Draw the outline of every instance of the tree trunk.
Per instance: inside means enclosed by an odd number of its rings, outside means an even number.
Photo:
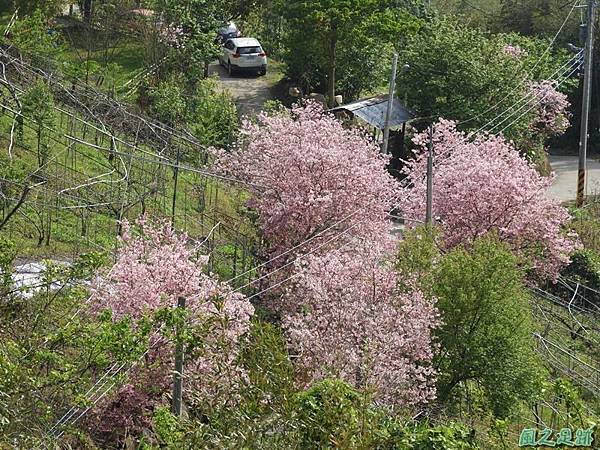
[[[330,27],[329,54],[329,63],[328,86],[327,100],[330,107],[335,106],[335,93],[336,71],[336,58],[337,42],[338,38],[337,33],[337,25],[333,22]]]
[[[27,185],[26,185],[23,190],[19,199],[16,205],[7,213],[2,221],[0,221],[0,231],[5,226],[10,219],[24,203],[28,194],[29,193],[31,188]]]

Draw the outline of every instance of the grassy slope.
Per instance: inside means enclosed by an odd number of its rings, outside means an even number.
[[[115,218],[109,214],[106,208],[59,210],[48,205],[48,197],[40,190],[29,196],[22,212],[14,216],[2,233],[16,239],[20,248],[20,254],[32,257],[62,257],[72,255],[84,250],[113,247],[115,243]],[[194,173],[180,170],[176,202],[176,227],[187,231],[193,237],[200,238],[205,237],[217,221],[223,224],[213,233],[219,235],[221,244],[214,252],[226,254],[231,259],[239,259],[236,265],[241,264],[242,258],[249,258],[248,254],[240,255],[234,246],[226,243],[228,235],[239,232],[248,236],[248,240],[255,240],[255,230],[239,213],[248,194],[215,179],[205,179]],[[55,175],[56,187],[48,183],[48,188],[57,192],[60,188],[76,186],[78,182],[107,172],[107,157],[102,151],[81,145],[69,149],[64,134],[82,136],[82,129],[69,129],[69,123],[57,117],[54,122],[54,131],[48,132],[51,137],[51,162],[47,170]],[[107,63],[116,65],[117,72],[112,77],[121,85],[136,75],[143,67],[143,50],[138,42],[130,38],[120,41]],[[146,211],[164,216],[170,216],[173,193],[173,173],[171,168],[165,167],[157,169],[140,162],[137,173],[156,169],[160,174],[164,187]],[[23,139],[14,150],[21,163],[27,165],[31,171],[37,167],[36,147],[37,141],[34,129],[25,126]],[[52,224],[51,238],[48,245],[38,246],[38,234],[32,219],[36,219],[39,223],[50,220]],[[59,59],[74,62],[86,56],[83,46],[66,46]],[[9,116],[0,115],[0,139],[4,139],[6,149],[12,121]],[[212,200],[205,199],[206,207],[202,212],[198,207],[201,202],[197,188],[202,182],[206,186],[204,195]],[[74,160],[79,174],[70,174],[77,179],[67,181],[63,172],[70,172],[63,165],[72,165]],[[100,49],[90,53],[95,62],[103,62],[103,55]],[[133,219],[141,212],[141,208],[135,206],[126,217]],[[150,181],[146,176],[133,181],[142,186]],[[83,215],[88,228],[86,236],[82,236]],[[233,267],[221,267],[220,271],[233,273]],[[154,152],[154,149],[141,147],[142,151]],[[234,224],[228,230],[227,223]],[[98,86],[101,90],[107,86]],[[132,178],[136,176],[133,169]]]

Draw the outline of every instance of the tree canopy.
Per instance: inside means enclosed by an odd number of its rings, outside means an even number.
[[[499,239],[510,246],[523,260],[524,264],[531,269],[531,275],[543,278],[556,278],[561,268],[568,263],[570,254],[577,246],[576,236],[569,237],[563,229],[570,217],[566,209],[547,196],[546,192],[553,179],[541,176],[532,164],[522,157],[512,144],[499,136],[481,134],[470,136],[457,130],[453,121],[439,121],[434,128],[433,216],[441,231],[445,246],[452,247],[463,245],[469,246],[479,238],[489,233],[496,233]],[[425,216],[427,186],[426,179],[428,134],[424,132],[414,137],[418,148],[416,158],[408,163],[404,170],[407,177],[406,183],[402,190],[401,209],[409,219],[419,219]]]
[[[436,304],[440,314],[441,325],[433,332],[441,348],[434,360],[434,366],[439,373],[437,391],[439,402],[458,402],[470,389],[472,395],[483,391],[487,404],[497,417],[505,417],[513,412],[519,400],[532,401],[540,392],[543,373],[539,359],[534,351],[533,324],[527,291],[523,283],[523,272],[518,267],[518,261],[506,245],[501,243],[492,235],[478,239],[468,248],[459,246],[441,255],[435,241],[423,228],[411,232],[399,247],[398,268],[405,277],[416,276],[422,289],[436,299]]]

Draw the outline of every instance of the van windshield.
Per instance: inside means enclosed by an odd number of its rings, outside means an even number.
[[[262,49],[258,46],[255,46],[251,47],[242,47],[238,48],[238,53],[243,55],[261,53]]]

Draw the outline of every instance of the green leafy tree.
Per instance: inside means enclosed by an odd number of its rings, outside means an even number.
[[[40,9],[36,9],[30,14],[15,22],[10,34],[10,41],[26,56],[32,58],[34,63],[47,64],[46,58],[54,58],[62,51],[60,34],[50,31],[46,18]]]
[[[580,22],[580,14],[576,9],[567,20],[567,15],[574,4],[564,2],[560,0],[499,0],[499,7],[492,23],[492,30],[505,32],[512,31],[527,36],[540,36],[552,38],[562,25],[562,31],[557,37],[558,44],[563,46],[568,42],[578,43],[578,30]],[[568,21],[563,26],[564,20]]]
[[[436,298],[443,325],[435,332],[441,348],[434,363],[438,371],[438,397],[441,402],[451,404],[470,392],[480,392],[493,413],[499,417],[506,417],[520,400],[532,400],[540,390],[543,370],[534,350],[533,327],[527,291],[523,283],[523,273],[518,268],[517,261],[506,246],[489,237],[478,239],[469,250],[459,247],[442,256],[436,250],[435,240],[419,230],[400,246],[398,265],[400,270],[408,276],[417,276],[425,289]]]
[[[565,20],[568,19],[556,39],[557,47],[563,47],[569,42],[576,44],[578,40],[578,30],[580,22],[580,13],[576,10],[567,19],[567,15],[574,4],[556,0],[431,0],[432,8],[436,14],[444,16],[454,16],[459,18],[465,23],[472,27],[495,33],[515,32],[525,36],[532,36],[548,38],[553,38]]]
[[[502,0],[470,0],[468,3],[463,0],[431,0],[432,10],[439,16],[451,16],[459,18],[465,23],[474,28],[488,31],[495,28],[500,12]]]
[[[356,97],[363,91],[374,88],[382,79],[381,61],[386,48],[386,43],[392,42],[400,35],[414,32],[418,27],[418,21],[402,7],[412,6],[410,2],[394,2],[386,0],[315,0],[308,1],[294,0],[282,4],[282,13],[290,30],[286,37],[286,50],[284,58],[288,66],[288,75],[301,83],[306,90],[316,89],[325,93],[331,105],[338,90],[345,97],[350,99]]]
[[[170,71],[184,74],[191,84],[208,75],[208,63],[213,60],[219,55],[220,49],[215,40],[217,30],[227,18],[228,10],[225,6],[227,2],[220,0],[157,0],[155,8],[157,14],[161,19],[161,25],[158,31],[161,43],[166,50],[167,61]]]
[[[245,34],[257,38],[270,57],[280,60],[284,53],[285,36],[290,32],[295,32],[287,26],[284,16],[283,0],[261,0],[242,17],[242,21],[238,23]]]
[[[39,10],[44,16],[48,18],[60,13],[61,9],[69,3],[67,0],[13,0],[13,9],[18,10],[20,16],[27,16]]]
[[[407,96],[409,105],[422,116],[440,117],[458,121],[460,126],[467,129],[477,129],[487,124],[490,120],[530,93],[530,82],[549,78],[554,73],[553,79],[557,78],[556,70],[566,62],[568,55],[564,52],[544,54],[549,42],[520,37],[516,35],[490,35],[462,24],[451,18],[436,18],[427,23],[400,51],[400,59],[409,63],[410,69],[400,72],[398,76],[399,92]],[[504,135],[520,144],[531,140],[532,125],[536,118],[536,108],[522,107],[519,111],[496,128],[489,129],[495,132],[503,130]],[[507,44],[519,46],[523,53],[513,56],[505,51]],[[568,90],[574,86],[568,82],[564,87]]]

